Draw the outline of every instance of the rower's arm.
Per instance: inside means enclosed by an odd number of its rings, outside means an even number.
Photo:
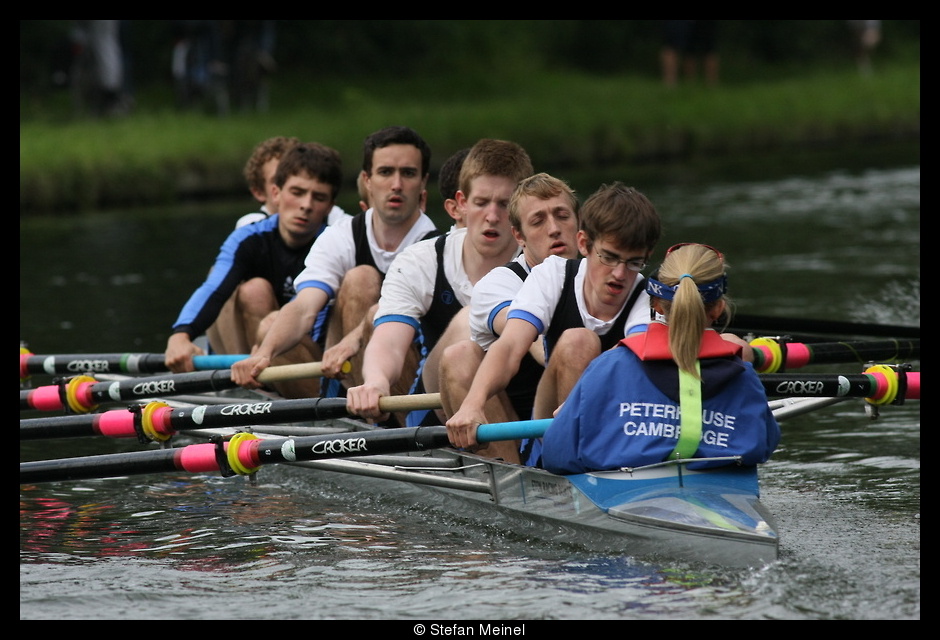
[[[246,388],[255,389],[261,386],[258,376],[270,365],[275,357],[288,351],[299,343],[304,335],[312,329],[317,315],[327,301],[327,293],[315,288],[302,289],[295,298],[283,306],[278,312],[262,342],[249,357],[234,363],[231,369],[231,379],[237,384]]]
[[[503,333],[490,347],[483,359],[462,407],[475,408],[481,411],[487,401],[501,391],[505,390],[511,380],[517,374],[522,359],[539,337],[537,330],[531,323],[521,319],[513,318],[506,322]]]
[[[378,404],[381,397],[390,394],[392,384],[400,378],[408,350],[415,337],[415,329],[410,325],[403,322],[388,321],[377,325],[365,348],[362,367],[363,384],[347,390],[347,411],[367,419],[381,420],[388,414],[380,410]]]
[[[297,345],[304,335],[308,334],[313,327],[317,316],[328,301],[327,295],[323,290],[311,287],[302,289],[295,298],[283,306],[276,315],[275,319],[259,347],[253,355],[262,356],[272,359],[288,351]]]

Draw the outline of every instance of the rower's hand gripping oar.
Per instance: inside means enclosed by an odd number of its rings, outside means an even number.
[[[80,375],[59,384],[45,386],[20,391],[20,410],[56,411],[61,410],[82,414],[94,411],[101,402],[114,402],[131,401],[158,396],[170,396],[191,393],[200,393],[234,388],[238,386],[231,378],[231,369],[173,374],[144,378],[128,378],[123,380],[99,382],[90,376]],[[322,376],[322,362],[267,367],[257,378],[264,383]],[[352,366],[347,360],[342,371],[347,374]]]

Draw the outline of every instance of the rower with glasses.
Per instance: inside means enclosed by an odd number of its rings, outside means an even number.
[[[684,460],[690,470],[727,465],[751,466],[768,461],[780,441],[780,428],[767,402],[766,392],[753,365],[742,357],[746,341],[731,334],[720,334],[720,319],[730,314],[732,302],[727,295],[727,265],[721,252],[707,244],[683,243],[670,247],[658,272],[647,279],[646,286],[651,312],[655,314],[646,331],[632,334],[591,362],[546,431],[543,440],[543,467],[553,473],[570,474],[661,464],[666,461]]]
[[[450,440],[455,447],[468,448],[476,446],[476,427],[490,421],[484,411],[485,403],[508,385],[533,342],[543,336],[546,366],[535,395],[532,419],[551,418],[591,361],[633,331],[643,331],[650,320],[650,306],[642,271],[646,266],[661,235],[660,215],[647,197],[635,189],[616,182],[601,187],[582,204],[577,239],[578,250],[583,258],[568,259],[549,255],[541,264],[534,266],[509,307],[503,332],[489,347],[466,397],[458,410],[446,423]],[[523,464],[539,466],[540,440],[523,441],[521,456]]]

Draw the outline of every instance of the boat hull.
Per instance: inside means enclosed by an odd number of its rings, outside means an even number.
[[[400,494],[402,485],[390,485],[389,480],[406,483],[422,491],[424,499],[463,517],[472,513],[481,522],[505,524],[510,530],[557,542],[655,560],[664,559],[706,563],[732,567],[759,567],[778,558],[778,530],[773,518],[760,501],[757,468],[730,465],[714,469],[694,471],[675,464],[622,471],[598,472],[565,476],[445,448],[383,456],[298,462],[291,465],[336,474],[332,479],[341,486],[352,486],[360,479],[372,489]],[[299,429],[314,428],[326,431],[369,431],[377,428],[349,417],[306,423],[295,423]],[[280,431],[267,424],[246,429],[261,437],[286,437],[292,427],[282,427]],[[231,433],[233,429],[210,429],[187,433],[196,437]],[[246,396],[244,389],[218,393],[224,401]],[[478,510],[467,511],[474,504]]]
[[[562,476],[544,470],[506,463],[447,448],[386,457],[302,462],[296,465],[343,475],[331,480],[348,486],[353,475],[374,480],[373,486],[386,491],[396,491],[387,480],[409,483],[441,498],[431,502],[461,516],[504,525],[515,532],[607,552],[611,551],[650,560],[675,560],[735,567],[760,567],[778,558],[779,542],[776,521],[760,501],[757,468],[732,466],[694,472],[676,464],[625,471],[600,472]],[[370,427],[353,420],[334,421],[353,430]]]

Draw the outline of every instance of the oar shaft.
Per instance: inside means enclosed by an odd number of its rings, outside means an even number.
[[[181,471],[196,473],[218,471],[225,475],[233,475],[235,466],[250,472],[265,464],[295,462],[419,451],[450,446],[445,426],[428,426],[290,438],[242,440],[235,445],[231,442],[198,444],[178,448],[20,463],[20,484]],[[551,420],[539,420],[480,425],[477,436],[480,442],[541,436]]]
[[[136,437],[142,441],[167,439],[179,431],[224,427],[233,427],[330,419],[348,416],[346,398],[310,398],[301,399],[209,405],[175,409],[163,403],[155,402],[140,410],[121,409],[91,414],[33,418],[20,421],[20,440],[26,440],[91,436],[102,436],[115,438]],[[388,412],[441,408],[440,393],[382,397],[379,407]]]
[[[866,373],[853,375],[839,374],[808,374],[804,376],[797,374],[761,374],[760,378],[768,397],[842,397],[881,398],[892,389],[896,389],[896,397],[901,400],[920,399],[920,372],[897,372],[897,382],[893,381],[883,374]]]
[[[199,444],[186,447],[81,457],[20,463],[20,484],[56,481],[100,478],[180,471],[196,473],[200,472],[219,471],[219,466],[215,454],[216,446],[212,444]]]
[[[60,385],[49,385],[20,391],[20,410],[56,411],[70,408],[78,412],[92,411],[102,402],[138,401],[145,398],[207,392],[237,388],[236,384],[231,380],[231,369],[224,369],[157,376],[145,378],[131,378],[115,381],[96,382],[93,378],[80,376]],[[257,378],[263,383],[304,378],[314,378],[322,375],[322,362],[267,367]]]
[[[109,374],[125,374],[134,375],[167,372],[164,354],[150,353],[118,353],[41,355],[20,353],[20,377],[25,378],[30,375]],[[237,361],[247,358],[247,354],[231,355],[212,354],[192,357],[195,370],[228,369]]]
[[[918,359],[920,355],[920,339],[903,339],[814,343],[790,342],[766,338],[758,338],[751,342],[755,357],[754,366],[759,372],[774,373],[788,369],[798,368],[811,364],[837,363],[898,362]]]
[[[735,313],[728,328],[736,332],[752,331],[756,333],[799,334],[807,334],[907,338],[920,338],[920,327],[839,321],[817,320],[802,318],[779,318]]]
[[[153,397],[208,392],[229,389],[237,386],[231,379],[231,370],[200,371],[143,378],[128,378],[123,380],[98,382],[87,376],[76,378],[62,385],[49,385],[20,391],[20,410],[54,411],[69,408],[76,411],[91,411],[103,402],[115,402],[134,401]]]

